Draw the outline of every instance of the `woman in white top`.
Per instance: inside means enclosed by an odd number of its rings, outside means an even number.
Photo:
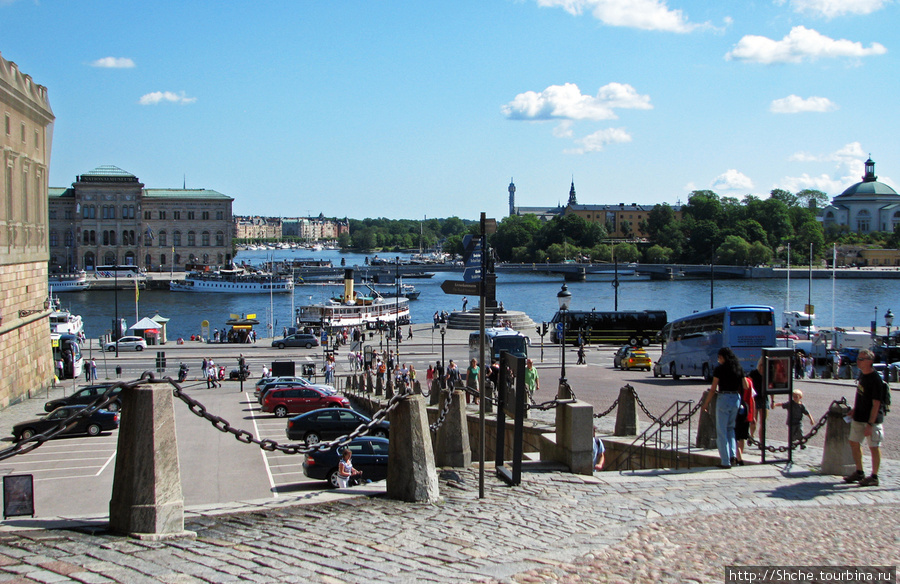
[[[345,448],[342,454],[342,459],[339,463],[337,477],[340,488],[348,488],[350,479],[351,477],[361,475],[362,472],[353,468],[351,458],[352,454],[349,448]]]

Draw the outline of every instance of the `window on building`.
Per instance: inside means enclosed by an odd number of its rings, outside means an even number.
[[[5,117],[5,127],[6,135],[9,136],[11,135],[11,119],[8,113]]]
[[[20,133],[21,141],[22,143],[26,143],[26,126],[24,122],[21,124]]]
[[[145,257],[145,265],[148,270],[153,267],[152,266],[152,262],[151,261],[152,259],[150,254],[146,254]]]
[[[196,236],[195,232],[191,231],[189,231],[187,235],[187,245],[190,247],[196,246]]]
[[[41,147],[40,146],[40,133],[38,129],[35,129],[34,134],[34,144],[36,149]]]
[[[180,211],[173,211],[173,220],[180,220]]]
[[[175,231],[173,235],[173,245],[176,246],[180,246],[182,245],[181,236],[181,232],[179,231]]]
[[[187,218],[190,222],[191,221],[195,220],[195,215],[194,211],[188,211],[187,214]]]
[[[891,232],[896,231],[898,225],[900,225],[900,211],[898,211],[893,214],[891,221]]]
[[[203,254],[202,259],[203,263],[208,265],[209,263],[209,254]]]
[[[59,242],[58,241],[58,235],[56,231],[52,229],[49,233],[48,239],[49,247],[57,247]]]
[[[181,259],[180,254],[176,254],[174,255],[173,264],[176,265],[177,265],[181,263]]]
[[[111,252],[107,252],[105,256],[104,257],[104,265],[115,265],[117,264],[116,255]]]
[[[211,246],[210,245],[211,240],[210,236],[210,232],[204,231],[201,235],[201,245],[205,247]]]
[[[144,219],[147,220],[151,220],[151,211],[145,211],[144,214]]]
[[[166,220],[166,212],[165,210],[161,210],[160,212],[159,210],[159,219],[162,220]]]
[[[161,230],[158,235],[158,242],[160,247],[166,247],[167,245],[167,233],[165,230]]]
[[[868,233],[871,229],[871,215],[867,210],[863,209],[857,215],[857,232],[862,233]]]
[[[67,230],[65,234],[64,239],[64,244],[66,247],[70,247],[74,246],[75,239],[74,234],[71,230]]]
[[[220,210],[221,211],[217,211],[216,215],[216,219],[219,220],[224,220],[224,212]]]
[[[209,212],[207,211],[203,211],[202,214],[202,220],[205,220],[203,221],[209,220],[210,216]]]
[[[54,220],[57,218],[57,212],[55,209],[51,209],[48,213],[49,219]]]
[[[219,247],[223,247],[225,244],[225,237],[223,232],[219,230],[216,234],[216,246]]]

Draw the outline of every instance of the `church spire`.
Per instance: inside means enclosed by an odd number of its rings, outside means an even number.
[[[515,193],[516,189],[511,176],[511,181],[508,188],[509,196],[509,216],[515,215]]]
[[[568,205],[577,205],[576,194],[574,184],[574,177],[571,183],[569,194]]]

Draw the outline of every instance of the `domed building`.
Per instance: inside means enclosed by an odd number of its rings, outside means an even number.
[[[826,229],[832,225],[847,225],[852,232],[867,233],[877,231],[893,232],[895,227],[900,223],[900,195],[892,187],[877,181],[874,168],[875,164],[870,157],[865,163],[865,174],[862,181],[851,186],[832,200],[832,204],[822,210],[823,225]]]

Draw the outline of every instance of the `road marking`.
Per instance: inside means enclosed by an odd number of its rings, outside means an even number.
[[[273,475],[271,471],[265,451],[260,448],[260,452],[262,457],[267,475],[270,483],[270,487],[274,498],[278,498],[278,492],[277,494]],[[254,433],[259,437],[259,429],[257,423],[256,410],[251,406],[250,411],[251,418],[254,428]],[[244,392],[248,400],[252,397],[248,392]]]
[[[95,475],[95,476],[99,476],[103,472],[116,456],[116,451],[114,451],[110,456],[107,461],[99,470]]]

